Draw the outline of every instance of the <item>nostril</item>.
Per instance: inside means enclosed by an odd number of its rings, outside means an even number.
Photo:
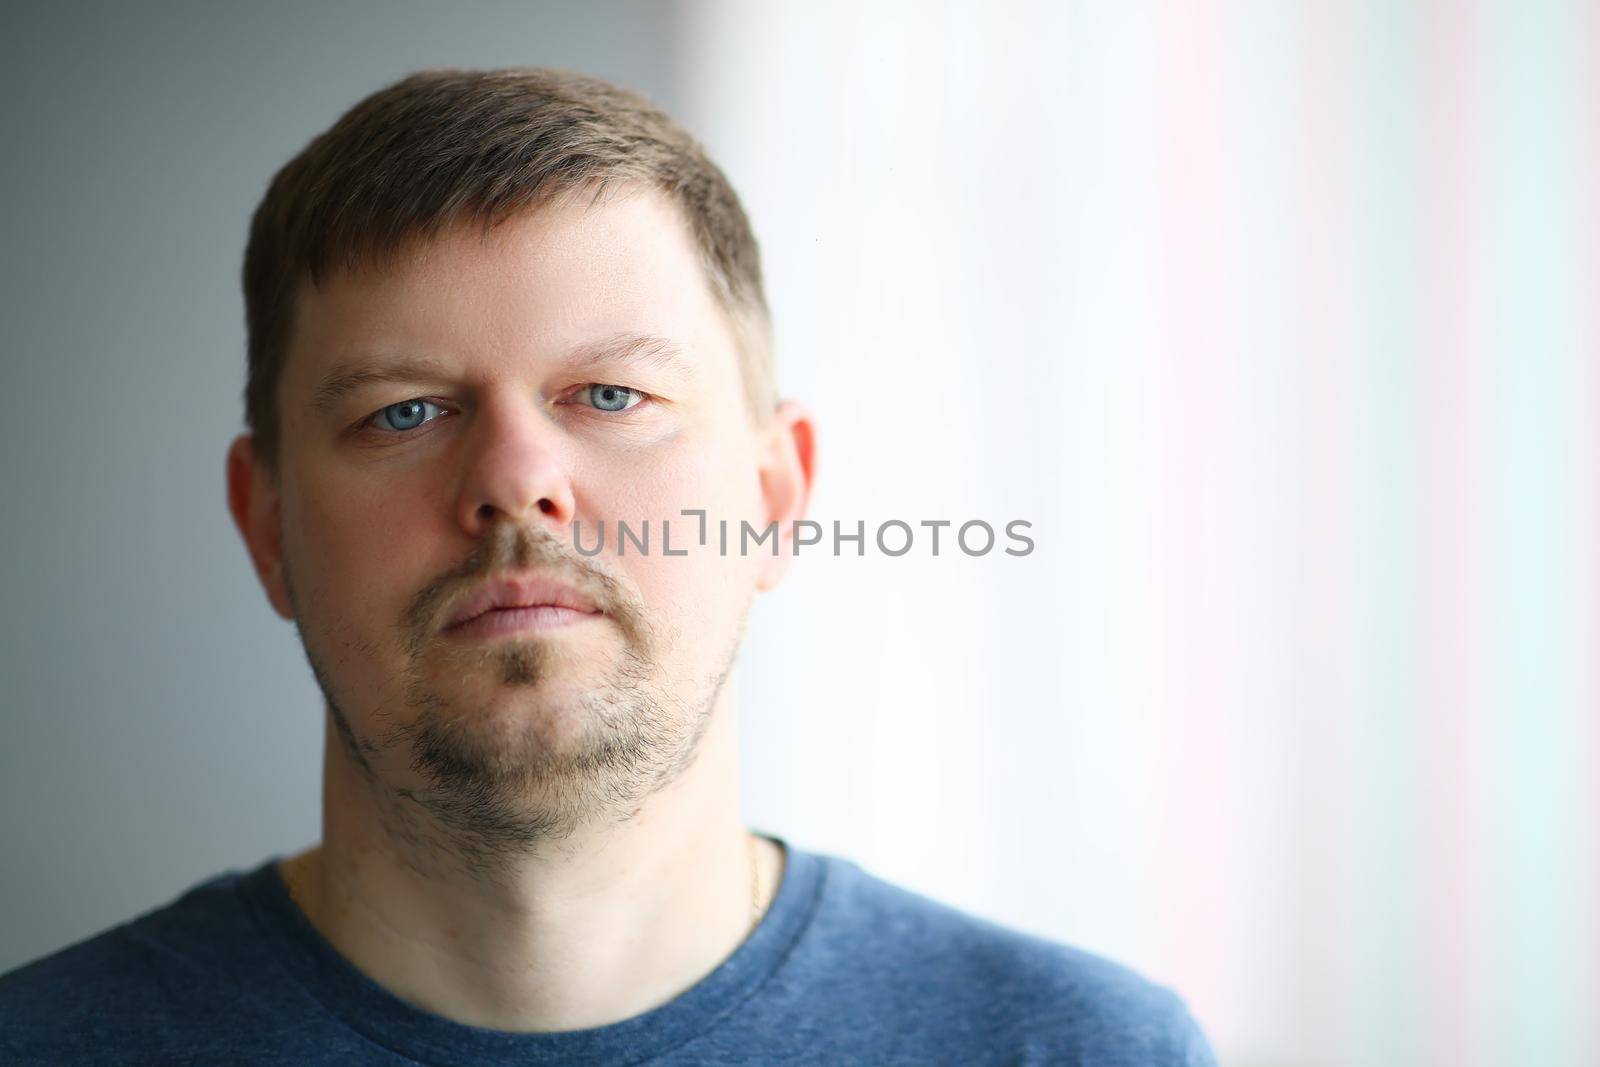
[[[491,519],[494,515],[496,510],[492,504],[482,504],[478,509],[479,516],[484,519]]]
[[[553,514],[556,509],[554,503],[547,498],[541,498],[538,503],[541,513],[548,515]]]

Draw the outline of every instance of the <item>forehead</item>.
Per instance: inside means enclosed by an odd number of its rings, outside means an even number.
[[[486,233],[476,226],[459,226],[405,246],[381,266],[334,272],[318,286],[303,285],[297,298],[293,336],[282,382],[286,391],[309,389],[318,376],[336,364],[387,352],[448,362],[467,368],[511,370],[543,355],[625,334],[659,336],[678,344],[709,372],[720,368],[736,374],[731,331],[708,285],[697,249],[679,209],[655,191],[632,186],[592,204],[589,195],[570,197],[512,217]]]

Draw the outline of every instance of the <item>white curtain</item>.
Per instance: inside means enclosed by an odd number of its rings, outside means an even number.
[[[970,911],[1120,959],[1181,992],[1228,1064],[1572,1064],[1600,1062],[1600,859],[1596,666],[1600,425],[1600,209],[1600,17],[1578,5],[1447,5],[751,3],[689,3],[680,32],[683,113],[740,189],[762,242],[784,389],[818,413],[821,473],[813,514],[831,534],[757,610],[740,681],[750,819]],[[929,553],[921,521],[1031,522],[1032,555]],[[871,532],[897,518],[919,533],[908,555],[884,556]],[[830,554],[832,521],[868,528],[866,557]]]

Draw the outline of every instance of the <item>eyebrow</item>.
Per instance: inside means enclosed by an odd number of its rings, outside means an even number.
[[[639,366],[688,372],[692,369],[691,363],[683,349],[673,341],[657,336],[624,333],[601,341],[576,345],[564,356],[563,365],[571,371],[597,365],[628,367]]]
[[[315,411],[324,412],[331,410],[340,399],[367,385],[396,382],[413,382],[446,376],[445,364],[423,357],[403,357],[374,365],[341,365],[325,376],[312,395],[311,406]]]
[[[561,358],[561,366],[568,371],[578,371],[597,366],[626,367],[642,366],[676,371],[689,376],[693,367],[682,347],[668,339],[653,335],[619,334],[607,339],[575,345]],[[371,384],[416,382],[449,378],[451,370],[446,363],[426,357],[398,357],[378,363],[347,363],[336,367],[322,379],[312,395],[311,407],[318,412],[329,412],[343,397]]]

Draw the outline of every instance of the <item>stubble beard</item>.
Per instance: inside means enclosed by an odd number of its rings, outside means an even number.
[[[742,641],[750,601],[742,605],[732,638],[711,674],[674,689],[662,663],[680,636],[648,621],[636,599],[606,582],[585,581],[624,636],[620,652],[600,678],[579,690],[562,706],[551,706],[550,684],[567,660],[556,638],[537,638],[461,648],[442,647],[427,633],[437,616],[433,604],[468,575],[500,572],[509,560],[519,568],[546,565],[572,575],[575,560],[549,534],[510,527],[485,541],[466,563],[421,591],[408,608],[403,626],[406,668],[395,689],[405,715],[384,714],[382,703],[369,717],[378,729],[360,730],[343,708],[322,658],[308,639],[286,561],[284,574],[300,638],[342,750],[325,758],[347,760],[365,783],[396,856],[418,873],[431,878],[458,872],[496,884],[523,858],[552,854],[581,830],[620,824],[635,816],[646,799],[680,777],[693,764]],[[514,712],[462,703],[440,690],[438,660],[447,679],[453,671],[497,679],[497,704],[513,689]],[[402,785],[391,768],[406,764],[420,781]],[[557,734],[553,724],[558,715],[573,725]]]

